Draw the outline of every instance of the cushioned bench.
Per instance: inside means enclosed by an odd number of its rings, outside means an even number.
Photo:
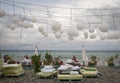
[[[87,76],[92,77],[96,77],[98,73],[98,71],[86,71],[82,72],[82,75],[86,77],[89,77]]]
[[[4,62],[3,59],[0,59],[0,78],[2,76],[2,72],[3,68],[2,66]]]
[[[91,67],[85,67],[85,68],[80,70],[81,74],[85,77],[97,77],[98,73],[97,68]]]
[[[2,71],[3,67],[2,66],[4,62],[3,59],[0,59],[0,73]]]

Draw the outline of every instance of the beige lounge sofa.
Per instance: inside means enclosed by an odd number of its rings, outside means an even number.
[[[6,64],[2,66],[3,70],[2,69],[2,74],[5,76],[19,76],[23,74],[24,74],[24,69],[23,69],[21,64]]]
[[[3,59],[0,59],[0,73],[2,71],[3,67],[2,66],[4,62]]]

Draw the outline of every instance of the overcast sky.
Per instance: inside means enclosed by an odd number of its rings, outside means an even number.
[[[17,49],[30,50],[35,48],[35,45],[37,45],[39,50],[81,50],[81,46],[84,45],[87,50],[120,50],[120,36],[119,34],[119,38],[115,39],[109,39],[101,40],[100,36],[107,36],[111,34],[112,33],[116,33],[120,34],[120,4],[120,0],[0,0],[1,2],[1,9],[5,11],[7,15],[3,17],[0,18],[0,48],[1,50],[10,49],[16,50]],[[17,17],[22,18],[22,21],[27,21],[33,25],[33,26],[34,27],[25,29],[25,28],[19,26],[18,21],[17,23],[13,22],[13,17],[15,16],[19,16]],[[53,22],[53,21],[57,21],[61,25],[61,29],[58,33],[53,31],[51,26]],[[99,30],[100,24],[104,24],[108,26],[110,30],[105,33],[104,33]],[[73,40],[69,39],[68,34],[69,31],[72,31],[70,30],[78,32],[78,36],[74,37],[73,36]],[[84,29],[80,30],[76,29],[77,24],[79,24],[79,22]],[[61,35],[61,38],[59,39],[56,38],[54,33],[57,33]],[[40,32],[39,31],[39,27],[42,27],[44,30],[44,35]],[[33,18],[37,18],[37,22],[34,23],[29,20]],[[9,24],[15,26],[15,30],[11,30],[9,26],[8,27]],[[93,27],[95,31],[91,33],[89,31],[89,27]],[[88,37],[84,39],[84,32],[88,32]],[[90,34],[91,35],[94,34],[95,38],[93,39],[90,38]],[[18,2],[27,3],[31,4],[31,5],[23,4],[18,3]],[[48,37],[44,37],[47,33]],[[8,2],[10,1],[16,1],[14,2]],[[36,5],[32,5],[33,4],[37,4]]]

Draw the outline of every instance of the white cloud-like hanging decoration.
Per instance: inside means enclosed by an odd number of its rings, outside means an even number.
[[[61,30],[57,32],[55,31],[53,31],[53,35],[54,34],[58,33],[63,34],[63,31]]]
[[[15,25],[13,24],[11,24],[10,27],[11,30],[15,30]]]
[[[93,33],[95,31],[94,27],[90,27],[89,30],[90,33]]]
[[[37,22],[37,19],[35,18],[31,18],[31,20],[33,23]]]
[[[23,22],[23,27],[26,29],[30,27],[30,23],[26,21]]]
[[[61,29],[60,33],[63,34],[63,31]]]
[[[29,27],[33,28],[33,24],[30,23]]]
[[[74,31],[70,30],[69,32],[68,30],[68,35],[71,37],[73,37],[75,33]]]
[[[7,24],[7,27],[10,28],[11,24]]]
[[[79,36],[79,32],[74,30],[69,30],[68,33],[68,35],[72,37],[74,36],[78,37],[76,36]]]
[[[74,40],[74,37],[70,36],[69,37],[68,36],[69,40]]]
[[[77,31],[75,31],[75,35],[73,36],[78,37],[79,36],[79,32]]]
[[[7,13],[3,10],[0,10],[0,17],[4,17],[6,14]]]
[[[90,37],[91,39],[95,39],[96,38],[96,34],[91,34]]]
[[[19,21],[18,24],[18,26],[22,27],[23,26],[23,22]]]
[[[88,36],[88,32],[84,32],[84,35],[87,36]]]
[[[39,32],[44,32],[44,30],[42,26],[39,26]]]
[[[61,33],[59,32],[58,31],[55,35],[56,38],[59,39],[61,38]]]
[[[108,34],[108,38],[111,39],[119,39],[120,37],[120,32],[111,32]]]
[[[84,28],[85,27],[81,24],[77,24],[76,26],[77,30],[83,30]]]
[[[100,39],[103,40],[108,39],[108,36],[106,35],[100,35]]]
[[[44,37],[48,37],[48,33],[43,31],[41,33]]]
[[[45,32],[41,32],[42,36]]]
[[[61,29],[61,24],[59,22],[55,21],[53,21],[52,26],[52,30],[55,31],[60,31]]]
[[[56,34],[58,32],[53,31],[53,34]]]
[[[18,17],[14,16],[12,19],[12,20],[14,23],[18,23],[20,19]]]
[[[109,26],[106,24],[102,24],[99,26],[99,30],[104,33],[105,33],[109,31]]]
[[[44,37],[48,37],[48,33],[46,32],[44,32],[43,35]]]
[[[85,37],[86,40],[88,37],[88,35],[83,36]]]
[[[26,29],[30,27],[33,27],[33,25],[27,21],[21,22],[21,21],[17,24],[20,26]]]
[[[88,37],[88,32],[85,32],[83,33],[86,40]]]

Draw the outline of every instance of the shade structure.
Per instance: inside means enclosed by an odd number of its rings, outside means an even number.
[[[82,47],[82,60],[84,65],[87,66],[88,62],[88,57],[85,49],[84,48],[83,44]]]
[[[37,46],[35,46],[35,55],[38,56],[39,54]]]

